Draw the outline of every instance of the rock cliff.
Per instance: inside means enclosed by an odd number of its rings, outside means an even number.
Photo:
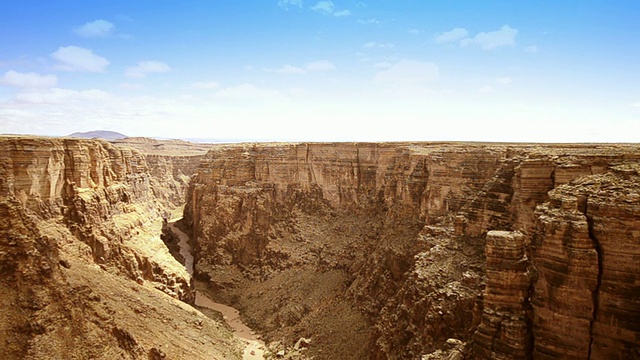
[[[168,171],[173,166],[182,166],[191,161],[147,156],[137,151],[97,140],[21,137],[1,137],[0,142],[0,265],[1,279],[0,314],[0,345],[5,359],[81,358],[196,358],[238,358],[237,345],[223,326],[210,320],[180,300],[190,302],[194,299],[193,282],[185,269],[173,259],[159,237],[163,217],[167,217],[173,201],[177,203],[186,183],[182,171]]]
[[[632,196],[622,202],[620,194],[631,191],[636,174],[630,168],[640,160],[640,149],[634,145],[453,144],[394,144],[342,143],[338,144],[254,144],[215,146],[204,159],[189,186],[185,217],[196,244],[196,276],[208,283],[218,296],[237,303],[255,326],[264,330],[267,340],[280,339],[291,345],[302,335],[313,338],[306,355],[325,359],[327,352],[343,358],[418,358],[423,354],[434,353],[461,339],[466,353],[475,358],[529,358],[533,357],[618,358],[638,356],[638,307],[636,301],[638,226],[634,221],[640,204]],[[630,181],[615,181],[611,196],[591,197],[589,193],[603,189],[601,185],[584,186],[585,179],[626,176]],[[557,199],[572,191],[583,193],[571,201]],[[302,284],[315,283],[324,290],[320,293]],[[614,245],[610,238],[623,239]]]
[[[95,262],[111,267],[135,280],[139,278],[152,281],[168,293],[180,299],[188,300],[194,297],[189,278],[180,267],[166,260],[170,257],[149,247],[161,248],[145,230],[158,225],[167,210],[161,201],[175,197],[175,189],[151,185],[167,179],[151,177],[145,156],[136,151],[117,148],[106,142],[89,140],[28,138],[24,139],[5,139],[0,143],[2,153],[9,155],[2,159],[2,180],[0,192],[3,196],[17,199],[31,213],[44,220],[55,219],[62,223],[66,223],[70,231],[90,247]]]
[[[533,239],[534,254],[532,262],[538,273],[531,300],[534,311],[533,336],[540,340],[534,342],[534,357],[541,359],[557,358],[622,359],[640,358],[640,288],[638,284],[640,277],[640,230],[640,168],[637,161],[629,164],[613,166],[604,174],[582,177],[571,183],[558,187],[549,193],[550,200],[538,207],[537,230]]]

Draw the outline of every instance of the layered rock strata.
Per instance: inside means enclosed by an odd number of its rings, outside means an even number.
[[[250,304],[271,303],[258,289],[263,282],[283,287],[283,275],[293,282],[313,272],[337,271],[344,284],[329,298],[349,303],[368,318],[361,325],[369,339],[365,347],[370,358],[406,358],[434,352],[453,337],[472,345],[468,348],[476,357],[527,358],[533,356],[573,356],[610,354],[613,346],[628,350],[638,343],[637,312],[629,295],[634,293],[632,282],[638,278],[630,254],[619,257],[627,260],[608,265],[592,238],[606,238],[607,229],[622,221],[631,255],[638,242],[629,219],[634,217],[639,205],[633,201],[619,209],[593,202],[579,208],[604,209],[597,215],[559,215],[550,226],[543,209],[555,203],[548,191],[587,177],[609,176],[619,166],[640,161],[640,150],[634,145],[415,144],[336,144],[253,144],[217,146],[204,158],[190,186],[184,215],[196,243],[196,273],[220,292],[234,296],[254,319],[267,318]],[[285,323],[275,333],[284,338],[303,332],[306,337],[322,328],[318,321],[328,311],[322,304],[304,300],[304,293],[288,295],[288,300],[301,306],[293,322]],[[598,264],[626,277],[606,286]],[[463,252],[456,264],[445,265],[455,252]],[[572,340],[553,339],[563,332],[556,330],[564,329]],[[617,312],[626,314],[625,322],[611,318]],[[329,339],[328,332],[315,334],[316,339]],[[555,320],[561,321],[568,319],[553,332]],[[309,353],[321,357],[311,344]],[[626,254],[626,249],[617,248],[613,253]],[[279,305],[270,313],[279,317]],[[617,191],[624,192],[628,184],[623,184]],[[564,311],[575,304],[575,312]],[[455,314],[466,314],[462,322]],[[337,325],[330,331],[343,332]]]
[[[640,277],[640,223],[640,168],[637,163],[612,167],[604,174],[584,177],[553,190],[550,194],[550,200],[538,208],[538,228],[535,238],[533,263],[538,272],[538,280],[534,283],[532,301],[535,314],[533,332],[535,338],[534,357],[542,360],[561,357],[579,359],[625,359],[640,358],[640,288],[638,284]]]
[[[163,217],[167,216],[173,201],[178,202],[180,189],[170,184],[181,180],[184,188],[185,180],[172,177],[190,171],[189,167],[160,176],[167,166],[160,168],[159,163],[171,160],[149,158],[135,150],[116,147],[107,142],[92,140],[22,137],[0,137],[0,268],[0,347],[6,359],[83,358],[109,359],[212,358],[236,358],[240,356],[239,347],[228,330],[179,300],[192,301],[194,297],[193,281],[183,267],[173,259],[159,237]],[[169,164],[180,166],[182,159],[177,159]]]
[[[91,247],[94,261],[112,267],[134,279],[146,279],[157,283],[158,287],[172,295],[185,300],[193,299],[192,285],[187,274],[161,253],[157,256],[148,250],[150,245],[161,251],[162,243],[155,240],[154,236],[145,231],[157,225],[166,214],[166,208],[156,195],[161,192],[172,193],[172,189],[153,187],[152,183],[159,183],[164,179],[154,179],[150,174],[145,157],[137,151],[117,148],[106,142],[93,140],[30,138],[7,138],[0,141],[1,152],[8,155],[2,159],[0,193],[3,197],[16,199],[30,212],[44,220],[56,219],[66,224],[72,233]]]
[[[530,295],[531,281],[530,263],[526,251],[525,237],[521,232],[489,231],[487,235],[485,248],[486,266],[485,270],[486,286],[484,290],[482,320],[474,335],[474,354],[480,358],[495,358],[526,359],[530,357],[533,337],[531,331],[531,307],[528,300]]]

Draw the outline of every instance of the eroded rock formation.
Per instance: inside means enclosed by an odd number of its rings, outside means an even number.
[[[186,184],[179,171],[161,175],[172,159],[148,158],[138,151],[116,147],[105,141],[24,137],[2,137],[0,142],[0,288],[0,348],[4,359],[85,358],[107,359],[188,358],[239,358],[238,346],[224,326],[208,319],[180,300],[193,301],[193,282],[184,268],[171,257],[159,237],[163,217],[167,216],[172,202],[177,202]],[[149,168],[149,162],[156,165],[155,172]],[[185,160],[175,158],[173,165]]]
[[[324,358],[318,349],[342,356],[367,356],[371,358],[414,358],[446,348],[448,339],[455,338],[467,343],[465,352],[475,358],[501,358],[524,359],[534,357],[617,358],[638,356],[638,309],[635,298],[638,266],[633,261],[639,241],[636,222],[639,201],[615,196],[593,198],[588,195],[602,187],[581,185],[575,200],[557,200],[564,189],[574,189],[586,179],[610,178],[640,160],[640,149],[632,145],[412,144],[255,144],[218,146],[207,155],[190,185],[185,215],[196,244],[196,273],[220,295],[240,305],[248,318],[270,338],[292,343],[301,335],[313,337],[307,355]],[[332,284],[317,285],[330,290],[314,300],[305,284],[330,273],[335,274]],[[352,309],[365,316],[357,320],[358,338],[349,337],[355,330],[332,318],[336,313],[357,319]],[[627,183],[617,181],[617,195],[628,191],[638,175],[626,169]],[[274,298],[264,284],[281,288],[284,295]],[[607,239],[624,237],[619,248]],[[621,260],[609,260],[607,251]]]
[[[0,193],[7,197],[16,198],[30,212],[44,220],[56,219],[67,224],[70,231],[90,247],[95,262],[112,266],[133,279],[139,278],[153,281],[168,293],[180,299],[192,300],[194,296],[188,276],[177,266],[170,270],[172,264],[166,264],[169,257],[162,253],[158,254],[149,247],[154,241],[138,241],[145,227],[150,227],[165,215],[165,207],[161,200],[170,199],[175,188],[160,186],[151,186],[167,179],[151,177],[145,156],[133,150],[117,148],[106,142],[88,140],[31,138],[14,140],[8,139],[1,141],[2,153],[9,155],[2,159],[2,181]]]
[[[614,166],[601,175],[587,176],[551,191],[549,201],[538,208],[538,230],[535,237],[533,263],[538,272],[538,278],[534,285],[532,300],[534,308],[534,335],[536,339],[534,353],[535,358],[549,359],[558,357],[600,359],[625,359],[640,358],[640,288],[638,284],[640,277],[640,231],[640,168],[637,161],[629,164]]]

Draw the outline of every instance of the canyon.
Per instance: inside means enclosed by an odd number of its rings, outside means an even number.
[[[206,145],[138,138],[113,141],[7,136],[0,138],[0,200],[1,346],[7,359],[82,358],[217,359],[242,358],[243,345],[219,314],[197,306],[196,291],[238,309],[244,322],[260,334],[267,346],[266,357],[309,359],[640,359],[640,145],[632,144],[387,143],[258,143]],[[188,235],[193,254],[193,277],[186,269],[171,237],[163,243],[159,234],[174,233],[166,221],[184,204],[183,219],[174,224]]]

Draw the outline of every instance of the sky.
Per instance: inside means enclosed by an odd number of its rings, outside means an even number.
[[[1,0],[0,5],[0,133],[64,136],[76,131],[111,130],[130,136],[200,139],[282,141],[496,141],[519,142],[640,142],[640,1],[575,1],[339,0],[232,0],[120,0],[68,1]]]

